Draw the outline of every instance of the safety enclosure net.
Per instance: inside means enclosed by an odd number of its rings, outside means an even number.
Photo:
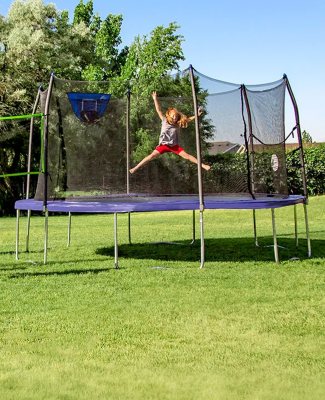
[[[151,94],[145,98],[132,98],[132,93],[119,99],[111,93],[107,82],[80,82],[64,80],[54,77],[52,90],[50,94],[46,91],[42,93],[42,109],[45,109],[46,98],[49,98],[48,125],[48,163],[47,195],[49,199],[78,198],[78,200],[122,196],[141,196],[187,194],[197,194],[197,166],[171,153],[162,155],[133,174],[128,173],[130,169],[153,151],[158,144],[161,125],[161,121],[155,109]],[[158,100],[163,114],[170,106],[191,117],[194,113],[192,97],[169,97],[159,96]],[[194,122],[190,122],[187,128],[181,129],[179,144],[196,158],[196,139]],[[44,176],[40,176],[35,198],[44,199]],[[186,79],[189,90],[191,83]]]
[[[44,173],[40,175],[35,198],[44,199],[44,185],[47,181],[47,199],[72,198],[85,199],[112,196],[150,196],[198,194],[201,181],[204,194],[255,196],[264,195],[288,196],[286,156],[285,107],[286,79],[260,85],[247,85],[227,83],[206,76],[194,70],[192,82],[188,70],[173,77],[167,77],[170,83],[173,79],[173,85],[162,85],[158,90],[158,100],[163,114],[172,106],[187,116],[197,115],[199,106],[203,111],[196,124],[194,119],[181,129],[179,144],[187,153],[212,167],[209,171],[198,168],[196,164],[175,154],[170,153],[162,154],[132,174],[128,171],[152,152],[158,144],[161,124],[150,94],[145,96],[133,95],[131,91],[122,96],[116,96],[110,89],[109,82],[71,81],[53,77],[53,86],[41,94],[42,111],[49,104],[47,115],[46,149],[47,180]],[[174,88],[169,92],[168,87]]]
[[[125,191],[126,171],[126,150],[125,146],[126,128],[126,99],[111,98],[110,93],[107,93],[108,82],[93,82],[64,80],[54,77],[51,93],[47,90],[43,92],[41,97],[42,109],[44,110],[47,99],[49,100],[48,123],[47,167],[48,177],[47,182],[49,198],[63,198],[102,194],[107,192],[116,193]],[[44,199],[44,176],[41,175],[37,189],[36,198]]]
[[[204,106],[206,112],[205,118],[213,126],[213,136],[210,140],[210,154],[213,154],[214,167],[207,177],[204,188],[205,192],[222,193],[249,193],[253,195],[264,194],[277,194],[286,196],[288,192],[286,164],[285,103],[286,81],[282,79],[275,82],[258,85],[242,85],[225,82],[208,77],[196,71],[195,75],[202,94],[198,96]]]

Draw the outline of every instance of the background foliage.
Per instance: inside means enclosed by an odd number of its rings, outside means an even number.
[[[104,19],[94,12],[93,1],[80,1],[75,8],[73,16],[69,16],[67,11],[57,11],[55,4],[46,4],[41,0],[14,0],[7,17],[0,16],[0,116],[30,114],[38,89],[42,84],[45,89],[51,72],[61,78],[77,80],[104,80],[109,82],[111,92],[116,96],[125,96],[130,87],[132,92],[131,128],[134,133],[133,154],[133,162],[138,161],[150,152],[156,141],[156,133],[152,136],[155,111],[152,105],[151,92],[156,89],[161,97],[191,97],[191,88],[188,79],[180,75],[171,77],[169,71],[179,71],[179,62],[184,59],[182,47],[183,37],[177,33],[179,26],[173,21],[166,27],[158,26],[149,34],[143,37],[137,36],[129,47],[122,45],[121,30],[124,16],[110,14]],[[0,122],[0,174],[26,171],[29,127],[29,121]],[[309,195],[325,193],[324,172],[324,146],[305,149]],[[26,189],[26,177],[7,178],[0,178],[0,215],[13,213],[15,200],[24,197]],[[294,193],[300,193],[301,183],[298,154],[294,152],[288,152],[288,176],[290,191]],[[244,164],[239,156],[222,156],[210,157],[207,161],[215,164],[216,170],[242,169]],[[201,121],[203,153],[206,153],[205,139],[210,137],[212,128],[204,117]],[[33,144],[32,169],[36,170],[39,166],[39,136]],[[304,142],[312,143],[312,137],[304,130],[303,137]],[[194,123],[189,129],[189,138],[194,131]],[[33,177],[32,188],[37,178]],[[188,152],[194,151],[189,147]]]
[[[130,48],[122,46],[121,29],[123,16],[110,14],[104,19],[94,12],[92,0],[85,2],[81,0],[76,7],[72,19],[66,11],[59,12],[53,4],[44,4],[43,0],[14,0],[7,17],[0,16],[0,116],[6,116],[30,114],[40,85],[46,88],[51,72],[64,79],[83,80],[109,80],[111,92],[117,96],[125,96],[128,89],[132,87],[132,95],[136,103],[136,109],[131,116],[131,121],[134,127],[145,126],[145,120],[152,120],[153,113],[150,93],[156,89],[163,96],[164,89],[161,83],[170,70],[179,70],[178,62],[184,59],[181,45],[183,40],[181,35],[176,34],[178,27],[175,23],[171,23],[166,27],[158,26],[148,36],[136,37]],[[26,158],[28,142],[29,120],[18,124],[0,122],[0,174],[27,171]],[[25,191],[25,178],[0,178],[0,204],[1,214],[12,214],[15,199],[24,197]],[[32,169],[38,168],[39,155],[36,142]],[[183,87],[175,85],[174,90],[175,94],[180,94]],[[145,134],[145,130],[134,136],[140,138]],[[151,113],[146,112],[150,107]],[[190,90],[188,85],[186,94]]]
[[[319,195],[325,193],[325,144],[323,143],[316,146],[304,148],[304,153],[306,166],[307,188],[309,195]],[[289,186],[292,193],[299,193],[298,191],[301,185],[300,161],[298,152],[294,151],[290,151],[287,155],[288,177]]]
[[[308,147],[304,148],[304,157],[306,169],[307,190],[309,195],[319,195],[325,193],[325,144],[319,144],[316,146]],[[286,155],[287,174],[289,193],[292,194],[303,194],[301,170],[301,163],[299,153],[297,150],[287,150]],[[232,154],[226,153],[211,156],[207,156],[207,161],[215,166],[216,169],[225,171],[236,170],[239,172],[243,172],[243,167],[245,167],[246,154]]]

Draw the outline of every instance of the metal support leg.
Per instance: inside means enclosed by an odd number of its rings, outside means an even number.
[[[275,218],[275,213],[273,208],[271,209],[272,219],[272,226],[273,232],[274,250],[274,254],[276,263],[279,263],[279,258],[278,249],[276,233]]]
[[[114,260],[115,268],[117,269],[119,268],[118,263],[118,243],[117,226],[117,213],[114,213]]]
[[[305,222],[306,232],[307,243],[308,253],[308,257],[311,257],[311,244],[309,232],[309,225],[308,220],[307,205],[305,204],[303,205],[304,207]]]
[[[27,220],[26,235],[26,252],[29,252],[29,245],[30,229],[31,212],[31,210],[28,210],[27,216]]]
[[[131,214],[129,211],[128,216],[128,236],[129,244],[131,244]]]
[[[203,214],[203,210],[200,210],[200,228],[201,246],[201,261],[200,268],[202,268],[204,267],[205,259],[205,252],[204,235],[204,229]]]
[[[298,248],[298,233],[297,216],[297,208],[295,204],[294,206],[294,226],[295,236],[295,240],[296,248]]]
[[[17,209],[16,212],[16,260],[19,260],[19,222],[20,214],[20,210]]]
[[[195,228],[195,210],[193,210],[192,217],[192,240],[190,244],[194,244],[195,240],[196,233]]]
[[[69,247],[71,242],[71,212],[69,212],[68,219],[68,232],[67,243],[67,247]]]
[[[257,237],[257,233],[256,218],[256,211],[257,210],[253,209],[253,221],[254,237],[255,245],[258,247],[259,246]]]
[[[44,230],[44,259],[43,263],[46,264],[47,264],[47,258],[48,240],[48,211],[46,208],[45,213]]]

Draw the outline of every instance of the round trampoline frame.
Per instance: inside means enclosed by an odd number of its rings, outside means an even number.
[[[28,212],[26,252],[29,246],[30,220],[32,211],[43,212],[45,217],[44,230],[44,265],[47,261],[48,235],[48,225],[49,213],[69,213],[68,244],[70,244],[71,224],[71,214],[76,213],[101,213],[114,215],[114,258],[115,268],[118,268],[118,239],[117,214],[122,213],[128,213],[129,219],[129,242],[131,242],[131,231],[130,214],[138,212],[167,211],[191,210],[193,214],[193,242],[195,238],[195,210],[200,212],[200,240],[201,244],[200,269],[204,266],[205,259],[204,230],[203,214],[205,209],[253,209],[253,220],[255,244],[258,245],[256,229],[256,218],[255,211],[259,209],[271,209],[274,255],[275,261],[279,263],[279,256],[276,231],[275,209],[288,206],[294,206],[295,241],[298,245],[296,205],[303,204],[304,210],[308,255],[311,256],[311,246],[309,234],[307,207],[308,202],[304,160],[298,110],[296,102],[287,77],[283,77],[294,108],[297,134],[299,143],[301,176],[302,176],[303,195],[291,195],[285,196],[277,195],[255,194],[251,187],[250,174],[248,170],[249,193],[237,196],[228,195],[212,195],[203,193],[202,176],[200,134],[197,97],[195,87],[193,68],[191,64],[188,70],[191,82],[195,120],[196,149],[198,189],[198,193],[194,195],[144,196],[130,194],[129,176],[127,172],[126,193],[101,199],[94,198],[82,201],[72,200],[50,200],[47,193],[48,167],[48,130],[49,106],[54,77],[52,73],[50,80],[45,104],[44,117],[44,159],[42,167],[42,172],[44,179],[44,191],[42,200],[29,199],[29,186],[27,190],[27,199],[16,201],[15,206],[17,216],[16,227],[16,260],[19,255],[19,227],[20,211],[24,210]],[[126,171],[130,170],[129,145],[129,123],[130,91],[127,96],[126,129],[126,150],[127,154]],[[245,99],[245,88],[243,84],[241,88]],[[250,118],[249,106],[247,103],[247,111]],[[35,110],[39,97],[39,93],[34,108]],[[251,122],[248,129],[251,135]]]
[[[193,235],[192,244],[195,239],[195,220],[194,215],[195,211],[200,211],[200,240],[201,244],[200,263],[200,268],[203,268],[205,261],[205,254],[203,220],[202,215],[203,211],[200,207],[200,202],[197,196],[167,196],[152,197],[120,196],[116,197],[112,196],[111,198],[101,199],[97,201],[80,201],[64,200],[48,201],[45,213],[44,234],[44,264],[47,264],[48,232],[48,226],[49,212],[54,213],[66,213],[69,215],[68,234],[68,245],[70,245],[71,231],[71,216],[73,213],[102,214],[114,214],[114,264],[116,269],[119,269],[118,252],[118,224],[117,215],[121,213],[126,213],[130,216],[131,213],[143,212],[193,210]],[[295,237],[296,246],[298,246],[298,237],[296,205],[303,204],[304,210],[307,245],[308,250],[307,255],[311,257],[311,247],[308,222],[308,216],[306,206],[305,196],[292,195],[285,198],[275,196],[271,197],[265,196],[253,199],[247,197],[215,196],[205,196],[204,209],[228,209],[245,210],[249,209],[253,210],[254,241],[258,247],[255,211],[261,209],[271,209],[274,258],[276,263],[279,263],[279,248],[277,240],[276,228],[275,209],[290,206],[294,206],[294,215]],[[20,210],[28,211],[28,217],[26,241],[26,251],[28,251],[29,244],[30,224],[30,211],[43,211],[43,202],[31,199],[17,201],[15,204],[17,214],[16,229],[16,259],[19,260],[19,230]],[[129,241],[131,244],[131,226],[129,217]]]

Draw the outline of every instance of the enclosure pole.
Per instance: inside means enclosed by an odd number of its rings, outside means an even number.
[[[129,193],[130,175],[129,171],[130,167],[130,107],[131,93],[130,89],[128,89],[127,94],[127,99],[126,120],[126,191],[128,195]]]
[[[32,117],[30,121],[29,141],[28,152],[27,170],[28,174],[27,173],[26,192],[26,199],[28,199],[30,194],[30,179],[31,165],[31,161],[32,155],[31,157],[33,140],[34,121],[34,117]],[[33,116],[36,112],[36,110],[39,102],[40,96],[40,92],[41,88],[39,88],[37,94],[35,102],[33,107],[32,114]],[[41,123],[41,129],[42,127],[43,123],[42,125]]]
[[[309,232],[308,214],[307,209],[307,205],[305,204],[303,204],[304,208],[305,221],[306,233],[307,243],[308,253],[308,257],[311,257],[311,244]]]
[[[47,207],[48,187],[48,131],[49,109],[50,99],[52,91],[54,79],[54,75],[52,72],[51,75],[47,94],[45,104],[44,114],[45,118],[44,123],[44,168],[43,172],[44,176],[44,182],[43,205],[43,211],[45,215],[44,230],[44,264],[48,263],[47,262],[47,258],[48,236],[48,211]]]
[[[254,151],[253,136],[252,127],[251,112],[248,100],[246,89],[244,85],[241,85],[241,95],[242,111],[242,115],[244,126],[244,137],[247,157],[246,158],[248,175],[247,173],[248,185],[248,189],[253,199],[255,199],[254,192],[255,194],[254,181]],[[244,115],[244,104],[245,103],[248,118],[249,138],[249,143],[247,138],[246,123]],[[250,154],[251,156],[251,163],[250,160]],[[249,150],[249,144],[251,149]],[[244,103],[243,99],[244,97]]]
[[[129,171],[130,167],[130,117],[131,97],[131,93],[130,89],[128,89],[127,94],[127,100],[126,121],[126,191],[128,196],[130,192],[130,175]],[[131,214],[132,213],[128,212],[128,234],[129,244],[131,244]]]
[[[48,135],[49,109],[50,99],[52,91],[54,79],[54,75],[52,72],[51,75],[47,94],[46,98],[44,114],[45,114],[44,129],[44,172],[43,170],[44,176],[44,186],[43,209],[46,213],[47,203],[48,189],[47,185],[48,181]]]
[[[278,249],[276,233],[275,218],[275,213],[273,208],[271,209],[272,221],[273,238],[274,244],[274,254],[276,263],[279,263],[279,258]]]
[[[34,117],[32,117],[30,123],[29,139],[28,154],[27,170],[28,174],[27,173],[26,190],[26,199],[29,199],[30,193],[30,177],[31,167],[32,151],[34,124]],[[26,252],[30,251],[29,250],[29,244],[30,226],[31,210],[28,210],[27,213],[26,239]],[[33,116],[36,112],[37,107],[39,102],[40,96],[41,87],[39,87],[36,98],[33,108],[32,112]],[[40,129],[43,129],[43,123],[41,123],[41,125]],[[40,165],[40,169],[42,169],[42,165]],[[43,134],[41,134],[41,139],[43,136]]]
[[[197,163],[198,175],[198,186],[199,194],[200,210],[204,209],[203,191],[202,178],[202,172],[201,149],[200,134],[199,121],[198,110],[197,97],[196,93],[194,76],[192,64],[189,68],[190,74],[190,76],[192,91],[194,110],[195,122],[196,144],[196,152],[198,164]]]
[[[201,151],[200,132],[199,123],[198,108],[196,91],[195,86],[195,82],[193,68],[191,64],[189,67],[190,78],[192,90],[193,101],[195,121],[196,145],[197,160],[198,180],[199,202],[200,215],[201,249],[201,260],[200,269],[204,266],[204,240],[203,217],[204,206],[203,191],[202,178]]]
[[[119,268],[118,263],[118,242],[117,225],[117,213],[114,213],[114,261],[115,269],[117,269]]]
[[[304,195],[306,199],[307,202],[308,200],[308,194],[306,177],[305,166],[304,155],[301,132],[300,123],[299,113],[297,103],[291,87],[288,79],[286,75],[284,74],[283,78],[284,78],[288,92],[290,96],[293,105],[295,117],[297,132],[299,146],[300,154],[301,171],[302,175],[302,179]]]
[[[18,208],[16,211],[16,260],[20,259],[19,258],[19,223],[20,211]]]
[[[309,233],[308,214],[307,212],[308,194],[306,175],[304,155],[302,139],[300,124],[299,112],[298,108],[297,103],[287,76],[284,74],[283,78],[284,78],[286,85],[288,91],[293,105],[296,123],[298,139],[300,154],[301,172],[302,176],[303,188],[305,198],[304,207],[305,222],[308,252],[308,257],[311,257],[311,245]]]

